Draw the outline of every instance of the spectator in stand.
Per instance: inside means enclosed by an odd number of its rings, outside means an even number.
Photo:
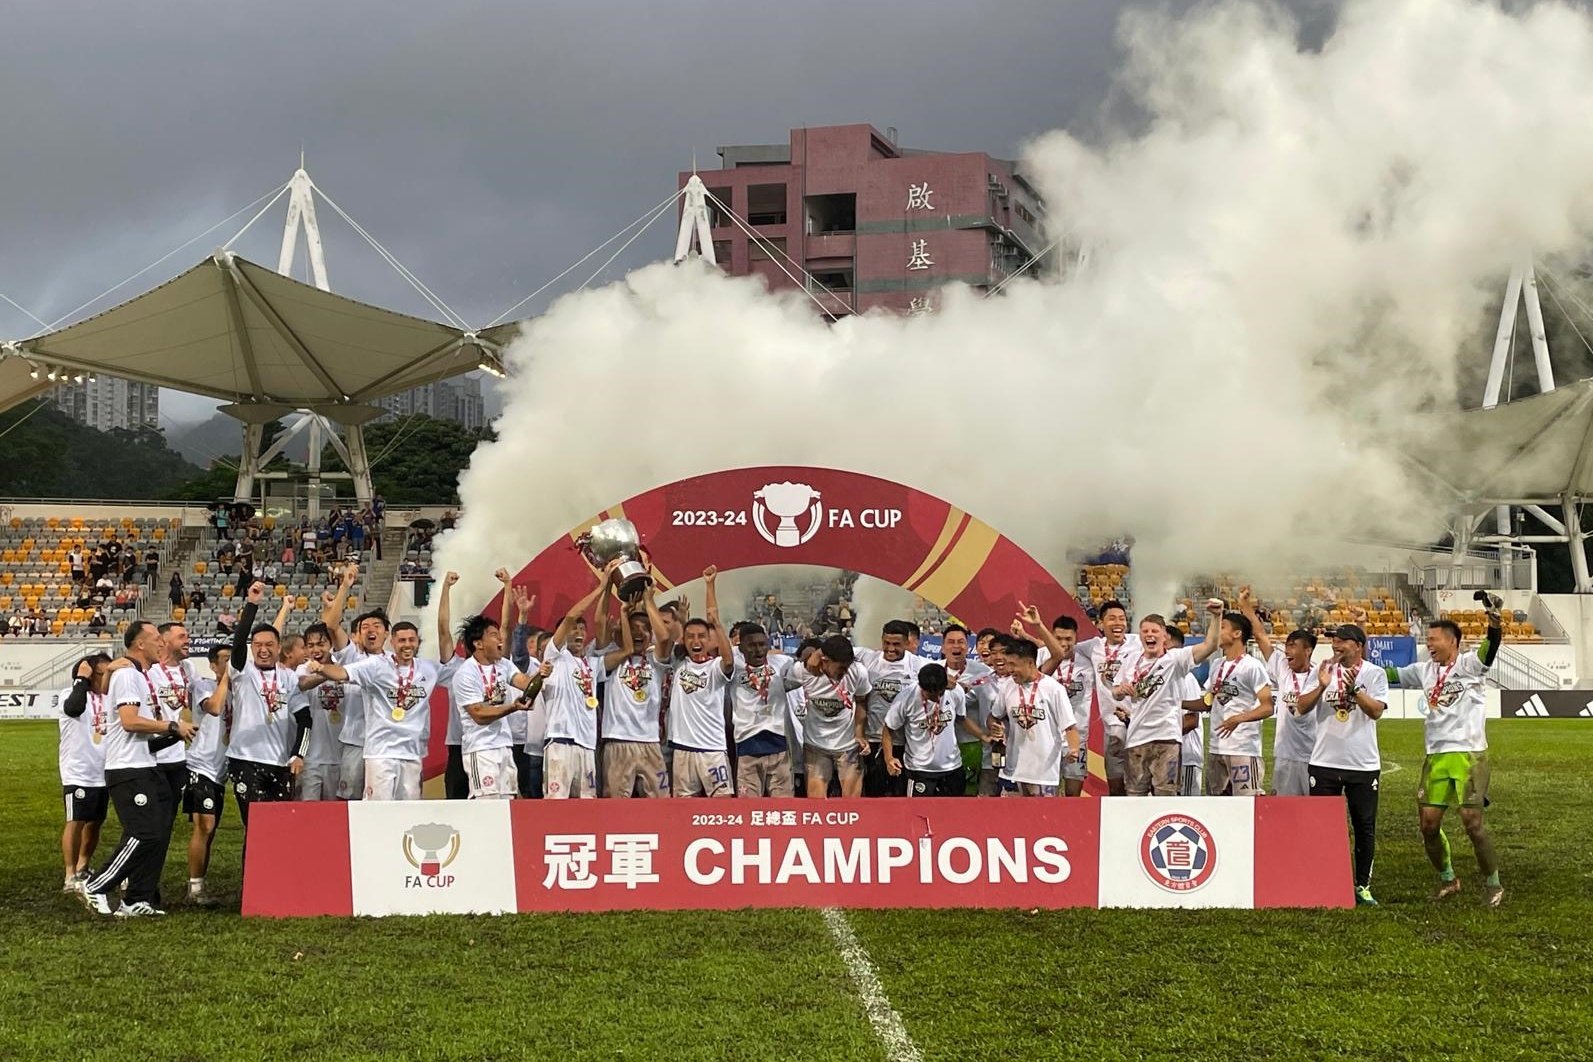
[[[318,540],[315,528],[308,523],[309,519],[305,518],[305,522],[301,525],[300,534],[300,542],[303,559],[307,564],[312,558]]]
[[[113,561],[119,561],[123,552],[123,544],[119,539],[114,529],[108,538],[102,545],[108,557]]]
[[[87,573],[85,555],[80,547],[75,546],[69,552],[68,557],[71,579],[74,585],[83,584],[87,578]]]
[[[122,555],[121,564],[120,581],[127,582],[137,581],[139,566],[139,561],[135,550],[129,549]]]
[[[50,632],[50,625],[48,620],[39,610],[34,610],[30,619],[30,634],[34,636],[48,636]]]
[[[218,537],[225,540],[230,540],[231,536],[229,506],[218,506],[213,516],[213,522]]]
[[[7,622],[8,633],[14,637],[21,637],[26,632],[27,626],[27,621],[19,607],[10,617]]]
[[[108,570],[109,562],[103,547],[96,547],[89,560],[89,569],[88,574],[90,580],[96,580]]]
[[[438,528],[442,531],[450,531],[456,526],[457,520],[457,515],[454,510],[448,509],[444,513],[439,522]]]
[[[102,609],[97,607],[88,621],[89,628],[96,630],[104,628],[107,623],[107,619]]]
[[[108,572],[96,581],[94,598],[98,601],[102,601],[113,594],[116,588],[116,582]]]
[[[382,495],[378,493],[373,496],[371,507],[377,529],[381,529],[385,520],[385,501]]]
[[[152,547],[146,550],[144,557],[145,573],[145,581],[148,587],[152,591],[156,589],[160,560],[159,552]]]
[[[196,587],[189,595],[190,607],[197,609],[203,607],[206,601],[206,595],[201,587]]]
[[[131,585],[124,585],[116,594],[113,600],[113,607],[119,611],[124,611],[133,607],[137,600],[137,595]]]
[[[283,572],[291,575],[295,570],[296,562],[296,556],[293,544],[293,540],[290,538],[284,547],[280,558],[281,568]]]
[[[172,611],[183,606],[185,597],[183,581],[180,572],[174,571],[169,584],[169,600]]]
[[[228,608],[224,608],[222,612],[218,614],[216,624],[217,634],[231,635],[234,631],[238,617]]]
[[[236,559],[242,566],[244,570],[252,570],[255,558],[254,544],[250,540],[244,539],[237,550]]]
[[[350,517],[350,537],[351,545],[357,556],[363,552],[365,544],[366,528],[364,520],[356,520]]]

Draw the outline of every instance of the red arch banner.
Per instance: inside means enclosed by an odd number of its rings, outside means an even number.
[[[654,488],[593,515],[534,557],[514,578],[538,594],[537,622],[549,627],[594,586],[597,574],[575,546],[575,537],[602,519],[623,518],[633,522],[659,573],[661,591],[696,578],[710,564],[722,571],[769,565],[794,564],[846,569],[893,583],[925,598],[972,628],[1009,626],[1020,602],[1037,605],[1047,622],[1063,613],[1079,620],[1081,638],[1092,636],[1095,629],[1074,597],[1026,551],[984,522],[944,500],[900,483],[844,470],[793,466],[762,466],[709,473]],[[442,769],[446,692],[433,697],[432,749],[425,764],[428,778]],[[482,611],[497,616],[500,603],[496,596]]]

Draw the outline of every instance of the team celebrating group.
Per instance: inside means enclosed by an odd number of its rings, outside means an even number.
[[[939,661],[918,656],[918,626],[902,619],[884,623],[879,650],[855,647],[843,635],[803,641],[792,656],[771,651],[770,632],[750,621],[723,626],[713,568],[706,569],[707,607],[698,619],[684,597],[660,603],[650,588],[623,599],[616,584],[617,560],[550,630],[531,623],[536,598],[500,568],[501,609],[452,628],[449,595],[459,576],[447,573],[438,596],[438,658],[422,657],[419,629],[374,610],[342,622],[356,568],[322,598],[320,621],[289,635],[287,602],[272,623],[258,622],[265,586],[251,585],[232,642],[195,667],[181,623],[129,625],[123,657],[87,656],[61,700],[60,769],[67,820],[62,837],[64,886],[98,914],[136,917],[161,913],[160,877],[179,810],[194,824],[187,853],[190,902],[215,904],[204,883],[226,793],[232,792],[246,832],[253,803],[289,800],[419,800],[435,688],[448,692],[445,787],[448,798],[952,796],[1081,796],[1086,783],[1090,729],[1098,723],[1111,795],[1264,795],[1262,721],[1276,713],[1272,789],[1275,794],[1344,796],[1353,832],[1356,902],[1370,903],[1380,763],[1376,726],[1392,683],[1424,691],[1427,753],[1418,795],[1421,831],[1442,899],[1461,890],[1441,822],[1453,806],[1473,843],[1489,906],[1502,900],[1496,857],[1483,818],[1488,782],[1483,679],[1501,640],[1496,611],[1476,652],[1462,652],[1460,629],[1445,619],[1428,626],[1429,661],[1395,670],[1366,662],[1363,627],[1350,623],[1332,630],[1332,657],[1313,667],[1316,636],[1302,629],[1276,645],[1247,590],[1232,611],[1212,600],[1204,641],[1186,646],[1182,630],[1151,614],[1130,634],[1127,608],[1110,600],[1096,611],[1101,635],[1080,642],[1078,621],[1064,614],[1047,627],[1036,608],[1023,605],[1007,630],[946,627]],[[110,804],[123,827],[121,842],[97,870],[90,867]]]

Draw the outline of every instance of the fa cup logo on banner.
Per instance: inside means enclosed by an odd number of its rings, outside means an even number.
[[[461,845],[460,833],[449,825],[437,823],[416,824],[404,833],[402,842],[403,852],[407,861],[419,871],[419,876],[406,876],[406,887],[445,887],[452,884],[454,876],[441,874],[458,856]]]
[[[784,482],[776,484],[768,484],[754,492],[753,521],[761,537],[778,548],[796,547],[811,540],[819,529],[822,513],[820,492],[807,484]],[[808,515],[809,524],[805,532],[798,529],[797,520],[805,511]],[[772,533],[767,526],[766,514],[772,514],[780,519]]]

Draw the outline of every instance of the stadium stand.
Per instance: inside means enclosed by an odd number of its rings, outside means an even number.
[[[1082,565],[1078,571],[1076,596],[1080,603],[1088,608],[1092,614],[1107,600],[1117,600],[1128,606],[1132,615],[1132,597],[1129,580],[1129,565],[1125,563],[1097,563]]]
[[[0,635],[109,640],[143,609],[167,564],[180,532],[178,519],[128,515],[116,520],[63,515],[46,517],[11,517],[0,529],[0,613],[5,619]],[[75,582],[70,557],[75,550],[83,554],[84,578]],[[157,566],[153,578],[147,569],[147,556],[153,550]]]

